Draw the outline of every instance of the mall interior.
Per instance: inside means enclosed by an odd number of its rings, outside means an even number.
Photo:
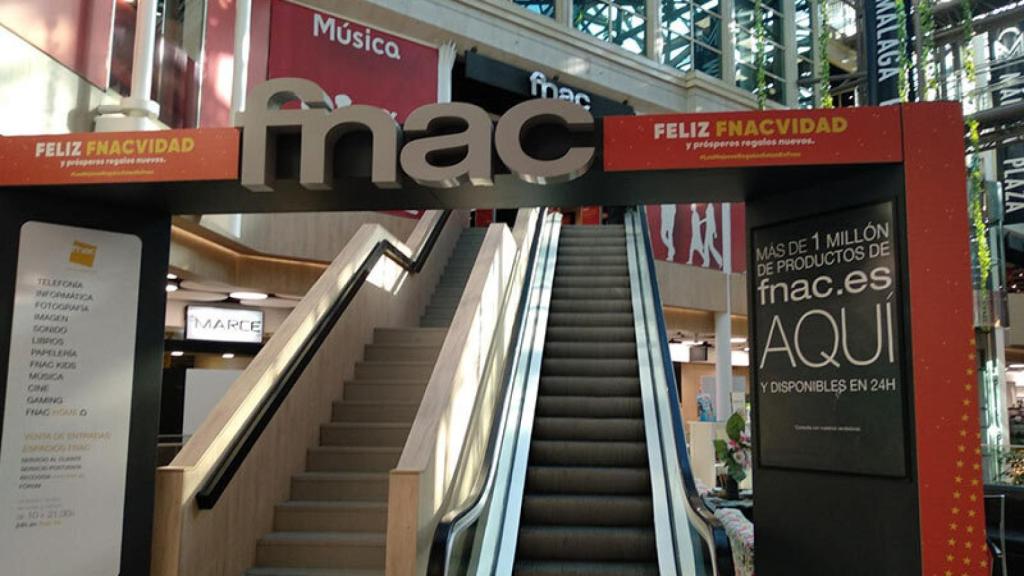
[[[1024,564],[1024,1],[989,0],[0,0],[0,576],[419,576],[511,574],[526,576],[651,575],[1021,575]]]

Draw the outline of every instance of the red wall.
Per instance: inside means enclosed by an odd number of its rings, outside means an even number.
[[[205,46],[205,57],[203,65],[203,84],[200,127],[218,127],[231,125],[230,111],[233,65],[235,6],[234,0],[209,0],[208,5]],[[266,80],[270,21],[270,0],[252,0],[251,37],[247,83],[249,87]]]

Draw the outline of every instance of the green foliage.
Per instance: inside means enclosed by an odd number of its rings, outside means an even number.
[[[755,93],[757,97],[758,107],[761,111],[766,108],[767,94],[765,51],[766,34],[763,22],[763,11],[762,0],[755,0],[754,13],[755,67],[756,65],[756,86]]]
[[[987,289],[991,265],[991,252],[988,244],[987,227],[983,213],[984,180],[981,163],[978,153],[980,142],[978,122],[969,118],[966,122],[969,142],[969,209],[975,242],[975,247],[980,276],[980,287],[983,291]],[[974,33],[970,0],[961,0],[963,24],[963,36],[961,44],[961,52],[966,81],[965,98],[970,104],[969,110],[976,110],[974,87],[976,83],[976,73],[972,40]]]
[[[819,31],[818,43],[819,61],[819,88],[821,107],[826,109],[830,109],[834,107],[833,99],[831,93],[831,85],[830,78],[831,72],[830,63],[828,58],[829,34],[827,8],[827,4],[826,0],[817,0]]]
[[[744,418],[738,413],[734,413],[726,423],[726,433],[728,440],[714,440],[716,457],[726,465],[727,473],[737,482],[741,482],[747,477],[747,471],[751,461],[751,449],[750,440],[745,431],[746,425]]]
[[[909,98],[909,81],[910,63],[907,51],[908,46],[906,6],[904,0],[895,0],[895,5],[897,17],[897,32],[899,55],[899,67],[897,79],[898,94],[900,102],[908,102]]]
[[[920,0],[917,6],[918,11],[921,37],[921,53],[919,57],[920,63],[924,68],[925,85],[919,97],[922,100],[927,100],[929,94],[937,94],[939,86],[935,58],[936,50],[934,36],[935,23],[934,14],[934,0]]]

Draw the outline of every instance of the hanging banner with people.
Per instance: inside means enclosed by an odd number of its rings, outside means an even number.
[[[738,255],[745,254],[744,245],[745,223],[743,219],[743,204],[730,204],[730,228],[723,227],[723,203],[693,203],[647,206],[647,217],[652,236],[652,248],[656,259],[675,263],[719,270],[725,270],[724,247],[724,236],[729,230],[732,253]],[[746,269],[744,257],[732,257],[731,272],[742,272]]]

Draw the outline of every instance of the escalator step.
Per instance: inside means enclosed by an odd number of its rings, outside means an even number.
[[[558,259],[564,256],[579,256],[583,257],[604,256],[613,256],[618,257],[626,254],[624,245],[604,246],[589,246],[584,244],[570,246],[560,245],[557,252]]]
[[[537,440],[611,441],[626,441],[641,442],[645,440],[644,424],[642,419],[636,418],[610,419],[566,418],[536,418],[534,423],[533,438]]]
[[[640,383],[638,377],[609,377],[550,376],[540,378],[540,394],[547,396],[589,396],[596,397],[619,396],[640,396]]]
[[[551,313],[548,318],[548,327],[627,327],[632,330],[634,326],[634,316],[630,313],[605,313],[595,314]]]
[[[541,375],[546,376],[636,376],[638,372],[638,363],[634,355],[633,359],[619,358],[602,359],[598,358],[544,358],[541,368]]]
[[[656,563],[608,563],[586,562],[516,562],[512,573],[516,576],[659,576],[659,570]]]
[[[526,494],[524,498],[521,518],[524,525],[561,525],[650,527],[653,521],[652,498],[644,496],[625,496],[549,495]]]
[[[589,327],[567,326],[548,326],[546,334],[546,342],[635,342],[635,328],[631,326],[627,327]]]
[[[550,313],[628,313],[632,312],[632,302],[628,299],[597,299],[593,300],[575,299],[564,299],[552,298],[550,305]]]
[[[614,265],[596,265],[592,264],[578,265],[567,265],[558,261],[555,272],[555,277],[564,276],[580,276],[584,277],[605,276],[621,276],[628,277],[629,273],[628,266],[624,264]]]
[[[656,549],[654,531],[648,528],[598,527],[582,526],[558,527],[525,525],[520,527],[516,555],[518,559],[589,561],[647,561],[656,559]]]
[[[576,288],[562,287],[553,289],[552,294],[552,299],[558,299],[577,300],[575,299],[588,300],[621,299],[631,300],[631,289],[627,286],[625,287],[580,287]]]
[[[608,236],[604,237],[600,236],[569,235],[560,237],[559,244],[559,249],[566,247],[615,247],[625,251],[625,240],[624,236]]]
[[[553,286],[556,290],[560,288],[586,288],[609,287],[620,287],[629,288],[630,284],[630,279],[628,275],[622,276],[574,276],[558,275],[556,265],[556,275],[553,281]]]
[[[538,465],[593,466],[639,467],[647,464],[646,444],[642,442],[563,441],[535,440],[531,442],[530,463]]]
[[[649,472],[647,468],[596,467],[541,466],[529,466],[527,472],[526,491],[532,494],[544,493],[555,494],[584,494],[595,495],[599,494],[618,495],[628,494],[643,495],[650,495],[651,489]]]
[[[606,359],[622,359],[635,360],[637,356],[636,345],[631,342],[546,342],[544,349],[544,358],[545,362],[549,359],[595,358]]]
[[[557,262],[558,266],[565,265],[573,266],[586,265],[619,265],[628,266],[628,258],[626,254],[622,253],[617,255],[603,254],[589,255],[591,254],[580,254],[558,255]]]
[[[598,397],[576,396],[551,396],[543,395],[538,398],[536,414],[541,417],[573,417],[596,418],[643,418],[643,409],[641,399],[637,397]]]

